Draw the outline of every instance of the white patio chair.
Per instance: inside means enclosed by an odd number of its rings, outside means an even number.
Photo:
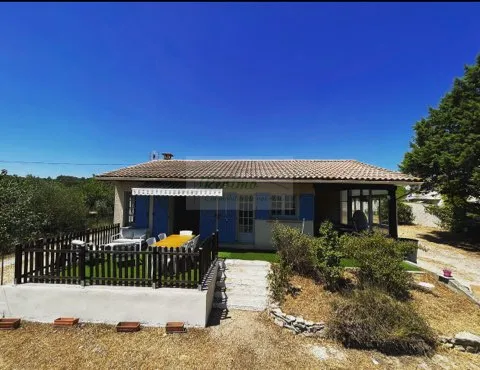
[[[167,237],[166,234],[167,233],[161,233],[156,237],[158,237],[158,241],[165,239]]]
[[[151,237],[147,239],[146,242],[149,247],[153,245],[156,241],[155,237]]]
[[[193,231],[191,230],[181,230],[179,234],[182,235],[190,236],[193,235]]]
[[[201,235],[199,235],[195,236],[192,240],[191,238],[191,248],[194,249],[195,249],[198,243],[199,240],[199,236]]]

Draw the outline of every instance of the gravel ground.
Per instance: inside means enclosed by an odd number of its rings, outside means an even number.
[[[418,239],[427,250],[418,250],[418,266],[439,274],[443,274],[442,269],[446,267],[450,268],[455,279],[465,286],[470,287],[470,285],[480,285],[480,251],[467,251],[450,245],[431,241],[439,239],[435,235],[436,229],[416,225],[412,226],[399,226],[399,236],[404,237]]]

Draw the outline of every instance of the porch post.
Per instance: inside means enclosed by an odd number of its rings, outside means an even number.
[[[389,232],[390,236],[396,239],[398,238],[397,214],[396,193],[396,186],[392,186],[394,187],[388,189],[389,203]]]
[[[218,207],[219,201],[217,196],[216,198],[216,216],[215,214],[216,222],[216,226],[215,230],[218,230],[218,217],[219,219],[218,211],[219,213]]]

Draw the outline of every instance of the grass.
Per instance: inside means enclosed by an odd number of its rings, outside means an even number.
[[[133,258],[130,263],[121,262],[120,267],[117,260],[116,262],[106,260],[102,263],[97,263],[96,265],[92,266],[88,264],[85,265],[85,276],[87,280],[90,279],[95,280],[96,277],[111,277],[116,276],[118,279],[121,273],[122,278],[144,278],[144,270],[143,265],[136,266],[135,263],[136,262]],[[66,277],[73,276],[79,276],[78,267],[77,267],[64,270],[62,276]],[[188,276],[188,270],[185,274],[185,279],[191,281],[196,281],[195,272],[192,268],[190,271],[190,276]],[[175,280],[175,275],[171,278],[162,276],[162,281],[167,282],[171,280]],[[179,280],[183,280],[181,272],[179,274]],[[145,276],[147,276],[148,271],[145,265]],[[138,262],[143,263],[141,256]],[[115,271],[115,275],[113,275],[113,271]]]
[[[220,258],[230,259],[249,260],[255,260],[271,262],[279,262],[278,255],[274,252],[259,252],[237,251],[222,251],[218,253]],[[343,258],[341,261],[341,267],[359,267],[355,260],[347,258]],[[402,266],[405,270],[410,271],[422,271],[421,269],[413,265],[406,262],[402,262]]]
[[[234,251],[222,251],[218,253],[220,258],[230,259],[251,260],[257,260],[271,262],[279,262],[278,255],[274,252],[258,252],[238,251],[232,252]]]
[[[220,324],[203,329],[189,328],[186,334],[166,335],[164,328],[145,328],[135,333],[116,333],[113,325],[83,324],[80,317],[80,327],[55,329],[51,324],[32,323],[22,320],[21,328],[13,331],[0,332],[0,369],[20,368],[25,369],[63,369],[70,368],[93,369],[111,368],[120,369],[149,369],[154,368],[177,369],[293,369],[386,369],[403,368],[408,369],[427,368],[475,369],[478,355],[451,350],[439,349],[441,355],[433,358],[406,356],[390,357],[374,351],[344,349],[340,344],[320,338],[309,338],[293,335],[290,331],[279,327],[264,313],[230,310],[226,319],[220,320]],[[312,346],[321,347],[329,356],[323,360],[317,359],[312,352]],[[372,358],[378,361],[379,366],[372,362]],[[138,322],[143,317],[139,311]],[[340,359],[335,354],[343,355]]]
[[[418,282],[428,282],[435,286],[432,292],[415,289],[410,290],[412,296],[410,302],[420,315],[424,317],[436,334],[452,336],[461,331],[468,331],[474,333],[480,333],[480,307],[470,300],[464,295],[452,290],[446,285],[438,281],[436,275],[429,273],[417,274],[413,278]],[[318,284],[312,279],[295,275],[291,279],[291,284],[302,287],[299,295],[295,297],[287,294],[281,308],[285,313],[303,317],[308,320],[319,321],[326,321],[331,314],[331,302],[342,295],[338,293],[332,293],[325,290],[322,284]],[[352,272],[346,272],[350,278],[354,279]]]
[[[359,267],[358,263],[353,259],[349,258],[342,258],[341,261],[341,266],[344,267]],[[402,262],[401,264],[404,269],[408,271],[423,271],[420,268],[407,262]]]

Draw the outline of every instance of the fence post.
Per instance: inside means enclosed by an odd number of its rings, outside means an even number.
[[[14,283],[15,285],[20,284],[21,284],[21,278],[22,258],[22,245],[18,243],[15,247],[15,270]]]
[[[79,274],[80,284],[83,288],[85,285],[85,246],[79,246]]]
[[[200,247],[198,251],[199,255],[199,273],[198,290],[201,290],[202,288],[202,283],[204,275],[203,267],[204,263],[204,258],[203,247]]]
[[[152,252],[152,277],[151,275],[152,283],[152,288],[155,289],[157,288],[157,278],[156,280],[157,273],[157,269],[159,258],[158,249],[160,248],[152,247],[154,248],[150,247],[146,251],[151,250]],[[151,271],[147,272],[150,273],[150,272]]]

